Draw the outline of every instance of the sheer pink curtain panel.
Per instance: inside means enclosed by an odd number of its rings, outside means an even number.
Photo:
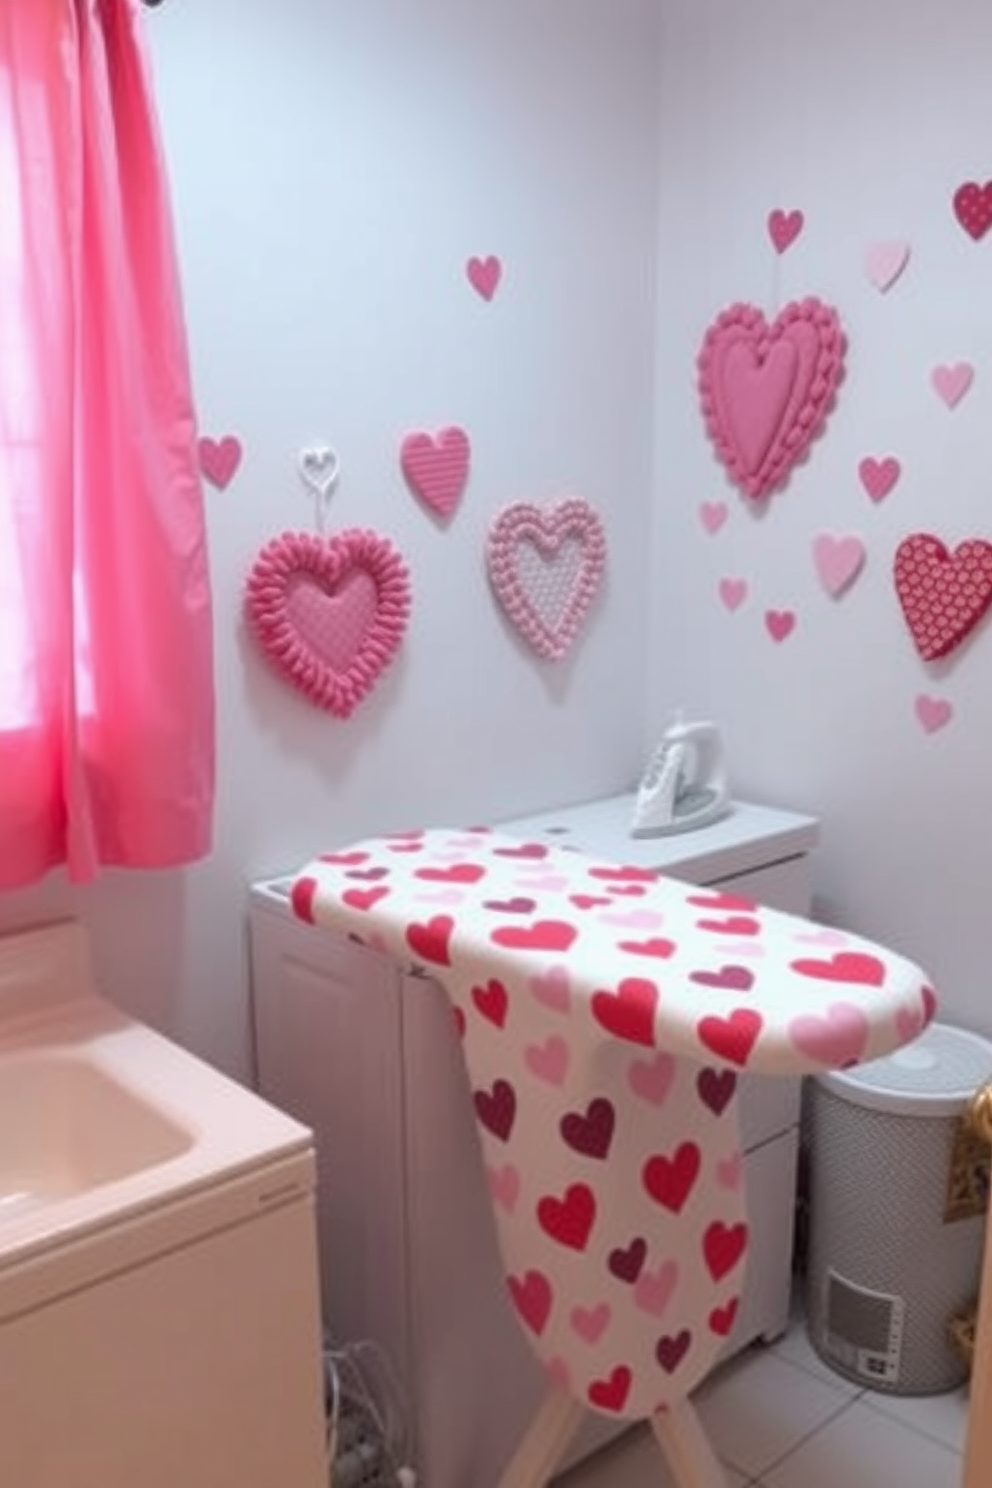
[[[3,0],[0,4],[0,888],[27,883],[62,863],[75,881],[91,879],[102,864],[160,867],[189,863],[210,850],[214,786],[214,712],[211,599],[187,344],[166,181],[138,0]]]

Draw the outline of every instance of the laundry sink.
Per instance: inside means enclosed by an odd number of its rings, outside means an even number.
[[[191,1135],[166,1114],[128,1088],[84,1054],[43,1048],[0,1054],[0,1214],[84,1192],[179,1156],[193,1144]]]

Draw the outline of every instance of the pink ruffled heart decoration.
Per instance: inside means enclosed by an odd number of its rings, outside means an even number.
[[[487,548],[487,566],[492,587],[506,614],[523,639],[539,656],[556,661],[562,659],[575,639],[597,591],[605,567],[606,541],[600,518],[584,499],[569,498],[542,509],[527,503],[512,504],[496,516],[490,531]]]
[[[345,529],[329,538],[309,533],[285,533],[269,542],[258,555],[247,580],[245,599],[246,616],[267,659],[315,705],[345,719],[369,693],[397,651],[407,627],[411,601],[407,569],[399,553],[387,539],[369,530]]]
[[[785,482],[825,422],[843,372],[845,340],[836,310],[814,297],[787,305],[770,325],[757,307],[739,302],[721,313],[707,330],[698,359],[699,389],[705,425],[716,451],[732,480],[749,496],[760,499]]]

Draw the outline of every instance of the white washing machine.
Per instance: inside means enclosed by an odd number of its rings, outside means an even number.
[[[323,1309],[327,1325],[342,1342],[372,1338],[387,1352],[405,1395],[415,1463],[427,1488],[492,1488],[545,1391],[545,1380],[527,1347],[504,1289],[467,1080],[447,998],[440,986],[337,934],[315,929],[294,918],[289,905],[290,877],[254,884],[250,902],[252,977],[259,1089],[267,1098],[307,1123],[316,1136]],[[719,823],[674,837],[634,840],[628,832],[633,797],[619,797],[499,824],[503,831],[579,847],[608,860],[650,866],[697,885],[720,885],[782,910],[807,914],[810,906],[809,852],[818,836],[814,818],[740,803]],[[799,1106],[799,1081],[742,1080],[742,1119],[754,1240],[744,1298],[727,1353],[783,1333],[788,1321]],[[597,1417],[577,1442],[570,1461],[600,1445],[618,1427]],[[315,852],[341,844],[316,842]]]

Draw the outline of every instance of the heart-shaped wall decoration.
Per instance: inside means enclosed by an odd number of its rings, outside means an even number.
[[[953,197],[953,207],[956,218],[964,230],[975,240],[980,240],[992,227],[992,180],[982,183],[970,181],[961,184],[956,190]]]
[[[487,545],[487,566],[493,590],[509,619],[525,641],[539,656],[556,661],[563,658],[577,635],[601,581],[606,559],[606,538],[598,515],[586,501],[571,497],[542,508],[526,503],[516,503],[502,510],[493,521]]]
[[[733,481],[748,495],[759,499],[784,483],[826,421],[843,371],[845,340],[836,310],[814,297],[787,305],[770,325],[758,307],[738,302],[720,314],[706,332],[698,360],[699,390],[704,421],[717,453]]]
[[[269,542],[257,556],[247,580],[245,602],[246,616],[265,655],[281,674],[315,704],[341,718],[347,718],[370,691],[398,649],[406,629],[410,608],[410,589],[406,564],[389,540],[374,532],[354,527],[327,538],[310,533],[285,533]]]
[[[897,595],[916,648],[923,659],[929,661],[945,656],[959,645],[975,627],[992,604],[992,543],[979,539],[966,540],[950,553],[942,541],[932,534],[918,533],[905,538],[897,548],[894,561],[894,578]]]
[[[421,501],[443,519],[450,516],[462,495],[469,474],[470,442],[465,430],[449,426],[434,436],[424,432],[410,433],[402,442],[400,455],[401,467],[408,484]]]
[[[218,440],[203,435],[198,441],[198,452],[201,470],[205,478],[218,488],[223,489],[230,483],[240,466],[243,452],[240,440],[235,435],[227,435]]]

